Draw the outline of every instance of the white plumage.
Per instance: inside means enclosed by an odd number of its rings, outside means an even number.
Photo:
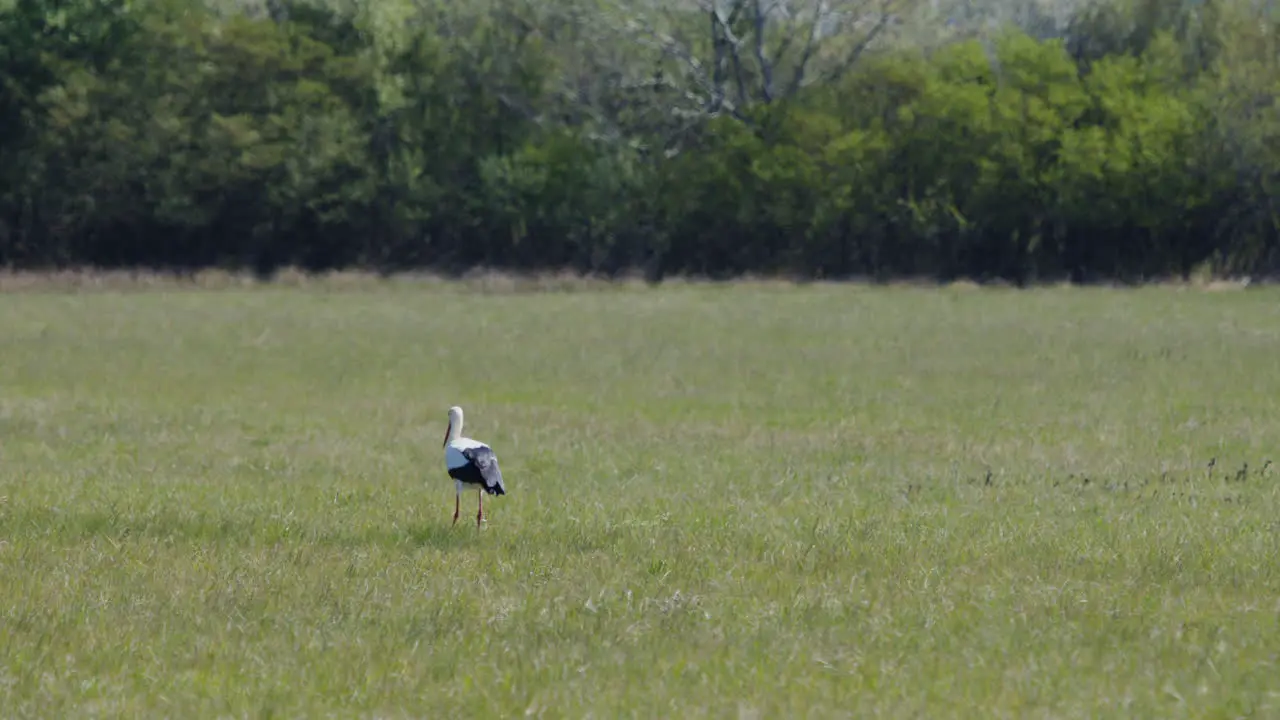
[[[465,485],[477,486],[479,506],[477,517],[477,527],[483,522],[483,494],[502,495],[506,493],[495,453],[486,443],[461,436],[464,417],[461,407],[455,406],[449,409],[449,425],[444,438],[444,451],[446,468],[450,477],[454,479],[456,488],[454,523],[456,524],[460,509],[460,496]]]

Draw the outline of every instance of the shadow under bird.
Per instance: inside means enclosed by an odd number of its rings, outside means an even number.
[[[460,497],[465,486],[475,486],[478,491],[479,507],[477,517],[477,528],[484,522],[483,509],[483,494],[505,495],[505,489],[497,458],[492,449],[485,443],[461,436],[464,418],[462,407],[454,406],[448,410],[449,423],[444,440],[445,461],[449,476],[455,480],[456,494],[453,522],[456,526],[460,510]]]

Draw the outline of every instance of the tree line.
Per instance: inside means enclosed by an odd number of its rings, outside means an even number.
[[[572,270],[727,276],[751,272],[823,277],[1127,280],[1200,272],[1270,273],[1280,269],[1280,58],[1271,8],[1248,0],[1112,0],[1059,8],[1023,3],[999,22],[937,3],[912,0],[695,0],[667,3],[638,0],[446,0],[212,2],[196,0],[0,0],[0,265],[15,267],[301,268]]]

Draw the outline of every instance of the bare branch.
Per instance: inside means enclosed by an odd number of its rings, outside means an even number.
[[[754,0],[754,49],[757,62],[760,67],[762,85],[761,90],[765,103],[772,102],[773,96],[773,67],[765,55],[764,48],[766,25],[765,11],[761,5],[761,0]]]
[[[788,96],[794,95],[803,85],[807,69],[817,45],[817,41],[822,22],[826,19],[827,9],[826,0],[818,0],[805,45],[800,58],[795,67],[792,79],[786,91]]]
[[[707,75],[702,63],[688,51],[688,49],[667,34],[659,31],[648,23],[637,18],[631,18],[626,21],[625,26],[630,34],[641,33],[644,37],[639,42],[681,62],[686,72],[699,87],[710,96],[715,96],[715,84]]]
[[[889,11],[894,0],[880,0],[879,6],[878,17],[872,27],[841,61],[824,72],[822,78],[824,82],[828,82],[838,80],[851,68],[855,65],[867,48],[884,30],[893,16]]]
[[[582,102],[594,104],[595,115],[618,126],[660,131],[664,143],[681,142],[675,129],[718,115],[730,115],[745,122],[752,104],[770,104],[796,95],[811,84],[840,78],[892,29],[890,9],[919,0],[677,0],[574,0],[564,0],[582,11],[585,23],[597,31],[570,56],[569,65],[589,90]],[[635,90],[651,73],[664,78],[650,93]],[[600,67],[601,58],[611,65]]]
[[[723,88],[725,72],[725,43],[718,30],[718,17],[714,11],[709,14],[711,26],[711,35],[713,47],[713,81],[715,92],[712,101],[712,111],[717,111],[724,98]]]
[[[732,27],[742,6],[737,2],[728,18],[724,17],[723,12],[717,8],[712,11],[712,24],[713,42],[717,45],[717,58],[723,58],[723,52],[727,50],[733,63],[738,102],[740,106],[745,107],[750,101],[747,91],[739,49],[741,42],[733,33]]]

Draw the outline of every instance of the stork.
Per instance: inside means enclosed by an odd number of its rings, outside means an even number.
[[[505,489],[495,453],[486,443],[461,436],[464,418],[462,407],[454,406],[448,410],[449,422],[444,441],[445,461],[449,476],[455,480],[456,495],[453,522],[456,526],[460,510],[460,496],[465,485],[477,486],[479,503],[477,518],[477,528],[483,521],[483,494],[504,495]]]

